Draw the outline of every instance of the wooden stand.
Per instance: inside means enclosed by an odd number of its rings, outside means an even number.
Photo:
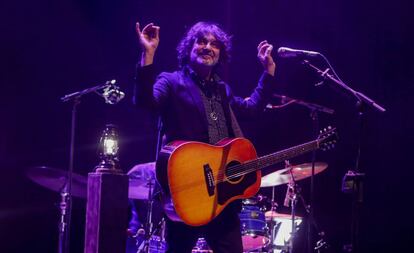
[[[88,174],[88,181],[87,204],[86,215],[85,238],[84,253],[122,253],[126,251],[126,246],[128,218],[128,176],[123,174],[110,172],[94,172]]]

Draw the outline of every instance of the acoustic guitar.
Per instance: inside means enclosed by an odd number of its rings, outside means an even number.
[[[258,192],[261,182],[261,169],[308,152],[318,149],[327,149],[333,146],[336,141],[337,134],[334,128],[328,127],[315,140],[264,156],[258,158],[253,144],[245,138],[227,138],[214,145],[192,141],[175,141],[163,147],[160,152],[156,165],[156,176],[163,190],[162,200],[166,216],[175,221],[181,221],[192,226],[200,226],[208,223],[220,214],[228,204],[237,199],[243,199],[252,197]]]

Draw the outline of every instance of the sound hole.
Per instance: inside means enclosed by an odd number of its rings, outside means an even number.
[[[243,176],[238,176],[238,172],[241,172],[232,167],[240,164],[240,162],[236,161],[231,161],[231,162],[227,164],[226,168],[225,173],[226,176],[228,181],[235,182],[237,182]]]

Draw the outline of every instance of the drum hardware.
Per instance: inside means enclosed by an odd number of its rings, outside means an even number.
[[[155,162],[144,164],[144,169],[141,171],[145,171],[146,168],[148,172],[151,171],[151,176],[147,178],[141,186],[147,187],[148,189],[147,201],[148,205],[147,212],[147,217],[145,227],[147,228],[144,241],[140,243],[142,245],[143,242],[143,249],[138,244],[138,253],[164,253],[166,249],[165,245],[166,245],[164,233],[165,227],[165,223],[164,218],[159,222],[154,230],[152,230],[153,226],[152,220],[153,204],[154,197],[157,196],[160,192],[153,193],[153,186],[157,185],[155,173]],[[156,231],[160,229],[162,225],[162,230],[161,232],[162,236],[161,240],[164,247],[161,251],[157,251],[153,252],[151,247],[149,247],[151,244],[151,238]],[[155,160],[157,160],[159,152],[161,148],[162,138],[162,124],[161,115],[158,118],[157,131],[158,129],[157,140],[157,144],[155,152]],[[132,169],[133,172],[134,169],[138,170],[140,169],[139,165]],[[160,187],[157,188],[160,189]]]
[[[194,253],[213,253],[213,252],[208,245],[205,239],[206,238],[200,237],[202,238],[198,238],[198,239],[195,246],[192,250],[191,252]]]
[[[153,230],[149,240],[148,246],[152,248],[150,252],[154,252],[155,246],[153,245],[162,245],[162,243],[156,243],[160,240],[165,243],[163,232],[163,220],[152,229],[153,225],[148,223],[150,219],[152,222],[152,207],[153,199],[158,194],[154,191],[155,181],[155,162],[150,163],[139,164],[128,172],[129,178],[129,199],[145,200],[152,199],[148,204],[151,205],[151,210],[148,211],[145,229],[139,229],[133,237],[145,236],[147,231]],[[61,193],[61,198],[67,198],[68,194],[63,194],[63,188],[67,185],[68,179],[68,171],[60,169],[44,166],[38,166],[36,167],[30,167],[26,169],[25,174],[30,180],[50,190]],[[72,172],[72,177],[71,196],[81,198],[86,198],[87,192],[87,177]],[[62,199],[59,204],[59,208],[62,210],[67,207]],[[165,252],[165,246],[159,248],[159,253]],[[154,236],[161,230],[161,236]]]
[[[146,253],[165,253],[166,249],[166,244],[164,232],[165,228],[165,221],[163,217],[162,219],[155,227],[151,232],[152,233],[146,233],[145,230],[141,229],[137,233],[134,237],[136,238],[140,236],[144,236],[144,240],[140,242],[138,240],[137,243],[137,253],[145,252]]]
[[[324,240],[325,234],[323,231],[317,234],[322,238],[319,240],[318,240],[314,249],[317,253],[320,253],[329,248],[329,244]]]
[[[296,234],[296,222],[295,224],[296,208],[297,199],[299,192],[300,191],[297,191],[298,186],[296,184],[292,170],[289,170],[291,175],[290,181],[289,182],[287,186],[287,189],[284,206],[289,207],[289,202],[290,200],[291,212],[291,238],[290,238],[288,247],[287,252],[292,252],[293,250],[293,242],[295,238]]]
[[[58,227],[59,235],[58,252],[61,253],[69,252],[69,232],[70,226],[71,204],[72,197],[86,198],[87,192],[87,178],[69,171],[43,166],[38,167],[30,167],[25,171],[26,176],[34,182],[46,188],[56,192],[59,192],[61,199],[59,203],[60,215],[59,223]]]
[[[276,235],[275,229],[279,230],[278,224],[275,224],[272,219],[270,223],[270,241],[271,243],[267,246],[271,246],[266,248],[269,250],[271,250],[274,246]],[[273,213],[277,210],[276,209],[278,206],[277,202],[275,200],[275,186],[276,185],[272,186],[272,197],[270,203],[271,204],[270,208],[270,212]],[[266,214],[265,212],[265,217],[267,221],[267,218]]]
[[[271,210],[265,213],[266,219],[271,221],[269,225],[270,229],[270,243],[267,245],[266,249],[270,251],[285,252],[292,252],[294,239],[297,231],[298,219],[301,223],[301,217],[296,217],[296,208],[297,200],[300,199],[305,209],[307,214],[310,214],[310,206],[306,204],[304,198],[300,193],[302,189],[295,183],[298,181],[312,176],[312,163],[306,163],[298,165],[290,165],[287,160],[285,169],[278,170],[262,177],[261,187],[272,187]],[[275,198],[274,194],[275,190],[275,186],[285,184],[287,185],[287,190],[284,205],[287,207],[291,206],[291,214],[286,215],[275,212],[277,205],[274,200]],[[291,236],[288,239],[288,245],[275,245],[275,242],[281,238],[277,238],[282,225],[284,229],[287,228],[285,224],[287,219],[289,219],[291,224],[290,229]],[[314,174],[317,174],[325,170],[329,166],[325,163],[321,162],[316,162],[314,165]],[[283,220],[283,222],[275,223],[275,220]],[[316,224],[314,224],[317,229]]]
[[[87,178],[83,176],[73,173],[73,164],[71,164],[72,169],[68,171],[43,166],[27,168],[26,175],[29,179],[42,186],[49,189],[60,193],[61,199],[59,203],[60,215],[58,229],[59,233],[58,250],[59,253],[64,253],[69,252],[69,235],[71,215],[71,206],[72,196],[82,198],[86,198],[87,192]]]
[[[157,184],[155,178],[155,162],[148,162],[150,163],[139,164],[133,167],[128,173],[130,177],[129,186],[129,198],[134,199],[147,200],[147,214],[144,229],[139,229],[135,237],[144,236],[144,240],[138,244],[138,253],[152,253],[165,252],[164,222],[164,218],[154,227],[152,213],[153,215],[153,207],[154,199],[159,194],[155,191]],[[160,232],[161,236],[155,235]]]
[[[286,214],[280,213],[273,211],[269,211],[265,213],[267,222],[269,223],[273,230],[272,231],[274,240],[273,240],[271,245],[270,243],[266,249],[266,252],[271,252],[275,253],[284,252],[288,252],[290,243],[291,239],[292,240],[291,236],[292,230],[291,218],[292,218],[291,214]],[[295,232],[299,231],[299,227],[303,219],[299,216],[295,216]]]

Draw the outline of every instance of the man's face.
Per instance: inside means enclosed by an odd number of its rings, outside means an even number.
[[[195,64],[214,67],[218,63],[220,54],[220,50],[221,46],[219,41],[216,40],[215,36],[211,34],[208,34],[204,36],[197,39],[194,43],[190,56],[190,63]]]

